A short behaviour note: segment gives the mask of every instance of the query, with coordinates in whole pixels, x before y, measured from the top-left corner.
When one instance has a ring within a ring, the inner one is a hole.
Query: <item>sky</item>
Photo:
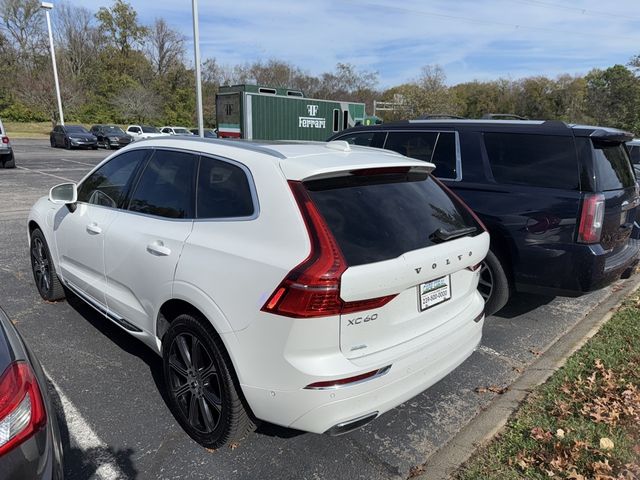
[[[312,76],[333,70],[338,62],[355,64],[361,70],[378,72],[379,87],[386,88],[417,79],[423,66],[437,64],[443,67],[450,85],[473,80],[514,79],[536,75],[555,76],[565,73],[576,75],[585,74],[593,68],[606,68],[615,64],[627,64],[634,55],[640,54],[640,12],[638,0],[448,0],[199,0],[200,47],[202,59],[213,58],[221,65],[234,65],[275,58],[296,65]],[[160,16],[187,38],[189,60],[193,58],[193,27],[190,0],[128,0],[138,13],[140,21],[148,25]]]

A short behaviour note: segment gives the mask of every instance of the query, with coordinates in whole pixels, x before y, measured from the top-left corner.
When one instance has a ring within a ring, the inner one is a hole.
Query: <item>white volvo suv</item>
[[[59,184],[33,206],[27,222],[34,279],[42,298],[54,302],[72,291],[113,322],[161,354],[172,411],[185,430],[203,446],[216,447],[243,437],[261,420],[309,432],[339,434],[357,428],[428,388],[463,362],[479,344],[484,319],[483,300],[477,290],[479,267],[489,248],[489,235],[473,213],[429,173],[435,166],[388,151],[350,146],[346,142],[261,144],[173,137],[139,141],[108,157],[78,184]]]

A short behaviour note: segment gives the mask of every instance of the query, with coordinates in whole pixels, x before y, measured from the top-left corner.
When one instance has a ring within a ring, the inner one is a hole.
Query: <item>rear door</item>
[[[466,208],[442,189],[434,178],[423,171],[381,169],[361,172],[357,175],[304,182],[305,186],[333,234],[349,267],[341,277],[341,297],[346,303],[396,294],[392,301],[374,311],[341,314],[340,322],[340,347],[345,357],[355,358],[387,349],[421,336],[444,325],[469,308],[477,308],[482,301],[476,292],[478,276],[466,268],[482,261],[487,253],[489,238]]]
[[[631,233],[638,203],[635,175],[626,149],[623,143],[598,140],[593,139],[594,169],[597,190],[603,194],[605,199],[605,211],[600,244],[607,250],[618,251],[626,246]]]

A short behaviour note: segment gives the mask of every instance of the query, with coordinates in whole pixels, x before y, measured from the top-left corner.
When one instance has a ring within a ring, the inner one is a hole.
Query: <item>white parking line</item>
[[[96,165],[94,164],[90,164],[73,160],[63,158],[59,158],[58,160],[74,163],[88,166],[93,167]]]
[[[93,464],[96,467],[95,478],[106,480],[118,480],[126,478],[122,471],[118,468],[116,459],[110,451],[108,446],[101,440],[86,421],[81,414],[52,379],[48,372],[45,373],[57,392],[63,409],[66,422],[70,437],[78,448],[82,450],[86,460]]]
[[[22,166],[18,166],[15,168],[31,172],[53,177],[56,178],[66,181],[71,182],[73,182],[73,180],[63,177],[48,173],[37,170],[31,169]]]

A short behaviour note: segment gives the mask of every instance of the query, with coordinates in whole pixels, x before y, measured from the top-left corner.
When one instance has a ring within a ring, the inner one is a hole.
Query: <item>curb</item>
[[[559,368],[563,366],[568,358],[585,344],[612,316],[627,296],[640,287],[640,277],[632,278],[623,283],[620,289],[614,289],[609,296],[592,310],[570,330],[549,347],[536,361],[532,363],[518,379],[510,385],[506,393],[497,396],[486,409],[482,411],[464,427],[446,444],[430,456],[420,469],[420,473],[413,478],[421,480],[447,480],[466,462],[477,449],[485,444],[502,431],[511,416],[534,388],[543,383]]]

